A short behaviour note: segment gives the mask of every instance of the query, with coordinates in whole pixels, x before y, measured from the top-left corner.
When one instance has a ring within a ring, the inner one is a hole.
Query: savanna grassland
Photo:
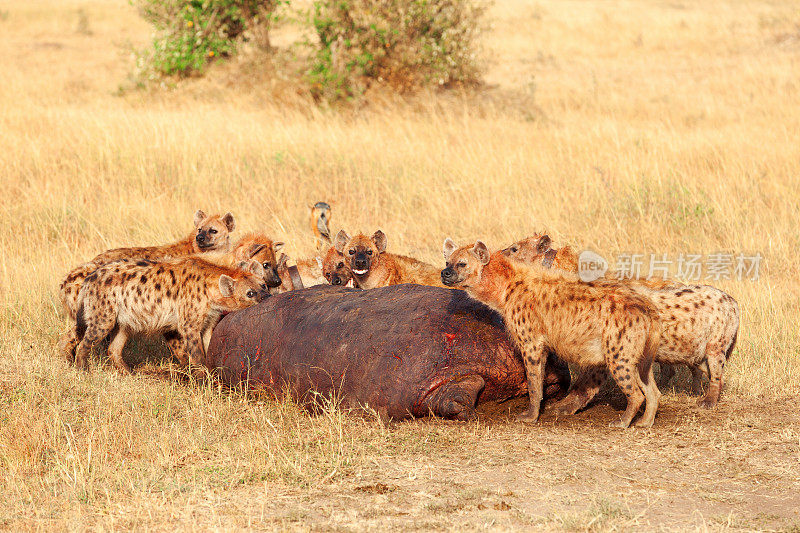
[[[800,519],[800,287],[796,257],[800,244],[800,7],[799,1],[497,1],[487,14],[492,26],[485,36],[486,85],[474,91],[431,93],[403,100],[375,93],[365,105],[335,109],[319,107],[252,53],[174,87],[131,89],[132,49],[146,45],[150,30],[125,0],[6,0],[0,3],[0,180],[0,529],[301,529],[330,530],[539,528],[552,530],[725,529],[799,530]],[[710,412],[698,409],[684,381],[665,393],[654,429],[621,431],[605,427],[621,405],[613,391],[577,416],[524,426],[512,420],[520,401],[487,407],[475,423],[428,420],[385,424],[377,417],[343,412],[332,406],[312,417],[291,403],[245,396],[162,376],[169,365],[160,346],[133,346],[126,356],[144,360],[133,376],[119,376],[99,359],[89,375],[76,371],[57,356],[57,339],[65,324],[57,299],[57,284],[68,269],[109,247],[167,242],[188,232],[195,209],[233,211],[240,231],[261,229],[288,243],[287,252],[295,258],[313,254],[307,207],[319,199],[333,204],[333,230],[386,232],[391,250],[440,264],[442,239],[482,239],[495,248],[542,229],[558,242],[593,249],[610,258],[619,252],[708,254],[718,251],[764,255],[760,279],[714,282],[739,300],[743,321],[720,406]],[[277,29],[273,43],[286,54],[303,31],[285,21]]]

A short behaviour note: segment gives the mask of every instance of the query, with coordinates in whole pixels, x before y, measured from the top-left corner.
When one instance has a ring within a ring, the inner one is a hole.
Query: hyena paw
[[[554,403],[546,407],[557,416],[566,416],[575,414],[582,406],[580,401],[569,397]]]
[[[614,428],[616,428],[625,429],[629,427],[629,423],[622,422],[624,421],[620,419],[619,420],[611,421],[613,422],[609,423],[609,427]]]
[[[538,419],[538,412],[534,412],[533,410],[529,408],[517,415],[516,419],[521,422],[528,423],[535,423]]]
[[[717,403],[715,399],[706,396],[698,400],[697,404],[701,407],[706,409],[710,409],[714,407]]]

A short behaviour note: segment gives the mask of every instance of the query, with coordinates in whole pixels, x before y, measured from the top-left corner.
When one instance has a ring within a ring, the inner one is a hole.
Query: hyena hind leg
[[[573,386],[566,397],[548,406],[557,416],[571,415],[583,408],[595,397],[608,375],[604,367],[582,368]]]
[[[701,366],[697,365],[688,365],[692,375],[692,393],[695,395],[699,395],[703,393],[703,376],[708,374],[708,371]]]
[[[639,372],[635,375],[639,386],[644,393],[645,399],[645,410],[641,418],[635,424],[636,427],[640,427],[649,428],[653,425],[661,395],[655,380],[652,367],[651,365],[643,380]]]
[[[62,335],[59,342],[59,349],[61,354],[68,363],[75,363],[76,349],[80,341],[77,333],[77,329],[75,325],[72,325],[69,330]]]
[[[77,368],[89,371],[89,359],[91,352],[96,345],[102,341],[105,337],[111,333],[114,327],[103,328],[93,325],[87,328],[86,332],[77,347],[75,362]]]
[[[627,406],[625,411],[619,420],[611,423],[611,427],[627,428],[639,410],[645,399],[645,395],[642,388],[639,383],[641,379],[637,368],[636,359],[631,352],[631,350],[627,350],[627,354],[620,346],[619,357],[609,362],[608,366],[612,376],[617,384],[625,395],[627,399]],[[621,363],[622,359],[626,359],[627,363]]]
[[[131,371],[131,368],[124,360],[122,356],[122,351],[130,335],[130,330],[126,327],[120,326],[113,337],[108,349],[108,355],[112,362],[119,371],[128,375]]]

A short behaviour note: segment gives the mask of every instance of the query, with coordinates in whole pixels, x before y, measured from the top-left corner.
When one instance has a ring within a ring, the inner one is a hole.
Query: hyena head
[[[202,210],[198,210],[194,216],[195,233],[194,246],[198,252],[204,252],[225,249],[229,248],[230,240],[230,233],[235,229],[235,222],[232,213],[227,213],[221,217],[218,215],[207,216]]]
[[[285,246],[283,242],[274,242],[267,238],[260,238],[256,237],[247,241],[242,243],[234,252],[234,256],[237,261],[253,261],[257,262],[262,266],[264,273],[264,281],[268,287],[273,288],[277,287],[281,285],[281,279],[278,270],[277,252]]]
[[[512,259],[522,262],[529,263],[533,262],[550,250],[552,242],[549,236],[535,233],[524,239],[515,242],[508,247],[502,250],[502,254]]]
[[[331,206],[325,202],[317,202],[311,209],[311,217],[312,231],[316,236],[324,238],[327,242],[331,242],[330,229],[329,231],[331,216]]]
[[[229,312],[249,307],[263,300],[269,296],[266,285],[263,281],[264,276],[263,267],[257,261],[252,261],[240,267],[241,274],[233,277],[224,274],[219,277],[219,288],[220,298],[212,301],[212,305],[220,310]]]
[[[385,235],[382,231],[378,230],[370,238],[361,233],[351,239],[343,229],[337,235],[334,248],[344,256],[346,265],[353,274],[356,279],[363,281],[369,274],[371,268],[378,259],[379,255],[386,250],[387,240]]]
[[[321,266],[323,274],[330,285],[352,285],[352,273],[346,264],[344,256],[333,247],[330,247],[324,256],[321,261]]]
[[[489,262],[490,254],[484,242],[478,241],[473,245],[468,245],[460,248],[448,237],[443,243],[443,253],[446,263],[446,268],[441,271],[442,283],[448,286],[469,287],[476,285],[480,281],[483,268]]]

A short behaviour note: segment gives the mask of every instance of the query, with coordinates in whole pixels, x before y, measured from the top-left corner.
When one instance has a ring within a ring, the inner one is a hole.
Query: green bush
[[[375,83],[386,84],[401,93],[412,91],[424,86],[447,86],[477,83],[480,71],[476,57],[477,37],[482,29],[481,19],[487,7],[482,0],[316,0],[313,5],[313,25],[319,40],[311,69],[308,74],[313,94],[317,97],[332,100],[357,96]]]
[[[268,27],[281,0],[132,0],[144,18],[156,28],[157,32],[152,48],[143,57],[146,65],[158,75],[171,76],[187,76],[201,72],[208,63],[222,57],[227,57],[234,53],[238,43],[245,31],[260,28],[262,35],[268,35],[264,29]]]

